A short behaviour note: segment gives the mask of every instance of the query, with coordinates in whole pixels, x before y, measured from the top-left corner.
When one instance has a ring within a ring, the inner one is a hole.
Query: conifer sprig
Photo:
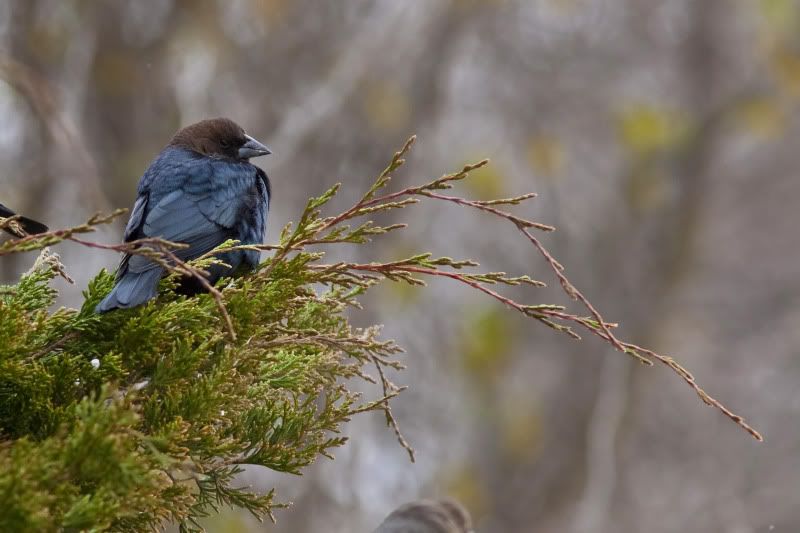
[[[699,386],[690,372],[672,358],[618,339],[612,331],[616,324],[607,322],[586,296],[574,286],[564,273],[564,268],[530,230],[553,231],[555,227],[526,219],[497,208],[497,206],[514,206],[536,197],[535,192],[514,197],[484,201],[470,200],[437,192],[452,188],[454,183],[467,178],[470,172],[487,164],[488,159],[466,166],[459,172],[445,175],[424,184],[377,196],[391,181],[391,174],[403,165],[407,154],[416,139],[412,136],[359,201],[341,214],[320,219],[320,210],[338,191],[340,183],[309,203],[296,231],[282,241],[278,252],[285,255],[291,250],[299,250],[311,245],[330,242],[346,242],[363,243],[366,236],[362,228],[370,228],[369,237],[404,228],[404,223],[374,228],[369,221],[353,229],[340,224],[365,215],[413,205],[425,197],[479,210],[512,223],[543,257],[568,297],[581,303],[590,316],[583,316],[567,312],[563,306],[522,304],[487,287],[492,284],[514,285],[524,283],[536,286],[544,286],[543,282],[531,279],[527,276],[509,277],[504,273],[467,274],[449,271],[440,267],[460,268],[479,266],[472,261],[455,261],[444,257],[431,262],[429,254],[420,254],[405,260],[388,263],[317,265],[311,267],[326,272],[330,281],[346,286],[351,284],[367,287],[381,278],[424,286],[424,281],[416,274],[453,279],[480,291],[544,325],[576,339],[581,339],[571,325],[579,326],[607,342],[616,349],[649,366],[656,362],[664,364],[684,380],[706,404],[716,408],[759,441],[763,440],[761,434]]]
[[[387,188],[413,143],[413,136],[355,204],[337,215],[322,214],[341,186],[337,185],[308,202],[297,223],[283,228],[278,244],[255,246],[230,241],[195,261],[181,261],[175,254],[183,245],[153,238],[116,245],[98,244],[80,237],[123,212],[93,217],[84,225],[0,243],[0,255],[45,248],[33,268],[14,285],[0,287],[0,493],[9,495],[0,508],[0,530],[104,529],[136,531],[174,520],[185,531],[199,530],[199,519],[223,505],[245,508],[261,520],[279,506],[272,491],[260,496],[235,485],[235,475],[247,464],[298,474],[319,456],[329,457],[347,440],[339,431],[353,415],[380,410],[413,462],[415,454],[391,411],[391,400],[405,389],[390,380],[388,371],[404,369],[396,357],[402,348],[379,337],[379,327],[355,328],[347,321],[346,308],[360,306],[358,297],[375,285],[388,280],[422,287],[431,278],[448,279],[483,293],[519,313],[557,331],[579,339],[576,328],[590,332],[643,364],[662,363],[682,378],[705,403],[714,406],[760,441],[762,435],[697,385],[694,377],[674,359],[616,338],[614,328],[567,278],[562,267],[533,233],[554,229],[505,210],[534,198],[533,193],[484,202],[442,193],[488,161],[465,166],[458,172],[389,193]],[[562,305],[523,302],[501,293],[513,286],[545,284],[526,275],[479,271],[476,262],[420,253],[396,261],[323,263],[327,246],[362,244],[405,227],[403,223],[376,225],[369,218],[391,210],[404,210],[425,199],[473,209],[513,224],[553,273],[567,296],[583,305],[584,314],[573,313]],[[81,309],[48,310],[57,296],[49,281],[67,272],[46,248],[66,240],[85,247],[147,256],[168,269],[157,299],[137,308],[98,315],[93,309],[113,285],[113,276],[104,271],[89,283]],[[239,249],[272,250],[273,254],[254,272],[209,285],[206,270],[221,252]],[[178,276],[192,276],[204,282],[209,292],[189,299],[173,292]],[[369,400],[354,391],[356,382],[379,384],[381,391]]]

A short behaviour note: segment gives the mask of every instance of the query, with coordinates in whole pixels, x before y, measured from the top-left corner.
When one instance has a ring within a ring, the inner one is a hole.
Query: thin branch
[[[201,260],[232,250],[276,250],[267,266],[256,275],[267,280],[274,269],[292,253],[308,254],[306,267],[317,274],[316,283],[362,290],[374,285],[380,278],[417,285],[425,284],[416,276],[444,277],[458,281],[555,330],[580,340],[573,327],[579,326],[609,343],[616,349],[649,366],[658,361],[680,376],[706,404],[713,406],[760,441],[764,438],[740,417],[704,391],[689,372],[671,358],[618,339],[612,331],[616,324],[606,321],[586,296],[573,285],[564,272],[564,268],[530,230],[554,231],[552,226],[529,220],[499,208],[520,204],[536,196],[531,193],[515,197],[484,201],[472,200],[440,193],[488,163],[488,159],[464,166],[461,171],[394,192],[378,195],[391,181],[392,173],[402,166],[416,137],[410,137],[362,197],[348,209],[336,215],[322,218],[319,211],[338,192],[338,184],[318,198],[310,200],[294,230],[287,226],[282,233],[280,245],[226,245],[205,254]],[[345,222],[381,211],[405,208],[418,202],[420,198],[429,198],[479,210],[512,223],[542,256],[567,295],[587,309],[590,316],[580,316],[567,312],[562,306],[522,304],[486,286],[499,283],[513,285],[523,283],[540,286],[544,284],[526,277],[509,277],[502,273],[468,273],[451,271],[478,265],[471,261],[458,261],[448,258],[431,259],[430,254],[420,254],[404,260],[387,263],[339,263],[331,265],[312,264],[324,254],[307,252],[307,248],[318,244],[362,243],[372,236],[403,228],[404,224],[379,227],[367,222],[351,229]],[[103,245],[79,239],[73,235],[93,231],[93,225],[106,222],[125,211],[118,211],[106,218],[95,217],[84,225],[7,242],[0,245],[0,255],[38,248],[67,239],[86,246],[146,256],[171,272],[195,278],[213,297],[231,340],[235,341],[236,335],[222,293],[209,282],[205,271],[180,259],[174,252],[183,246],[159,239],[144,239],[118,245]],[[385,396],[399,389],[382,373],[387,361],[374,359]],[[387,420],[413,459],[413,451],[402,436],[386,403]],[[310,335],[308,342],[335,343],[335,339],[324,339]]]

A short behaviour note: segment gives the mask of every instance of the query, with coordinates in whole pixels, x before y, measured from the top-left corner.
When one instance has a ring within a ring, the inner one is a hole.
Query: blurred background
[[[268,241],[274,241],[285,222],[297,218],[307,198],[342,180],[345,186],[333,208],[350,206],[412,132],[419,141],[393,188],[418,183],[487,156],[493,161],[456,192],[481,199],[536,191],[540,196],[519,213],[559,228],[543,241],[566,266],[569,277],[611,321],[621,322],[620,336],[676,357],[693,371],[699,383],[766,434],[761,445],[697,397],[668,369],[642,367],[595,338],[577,342],[525,320],[491,300],[444,281],[422,292],[392,285],[373,292],[353,319],[357,324],[386,323],[385,334],[406,348],[407,371],[394,379],[410,387],[396,403],[395,415],[419,457],[412,465],[379,414],[360,415],[346,429],[353,440],[331,460],[322,459],[299,478],[259,469],[248,470],[242,483],[277,488],[279,498],[294,502],[273,527],[229,511],[207,521],[209,531],[370,532],[393,507],[417,497],[454,496],[471,510],[479,532],[800,532],[800,180],[797,175],[800,123],[800,2],[789,0],[354,0],[335,2],[285,0],[92,2],[80,0],[2,0],[0,15],[0,202],[54,226],[76,225],[95,212],[131,206],[140,174],[177,128],[208,116],[230,116],[275,152],[257,161],[271,176],[274,190]],[[361,261],[422,251],[476,259],[487,269],[529,274],[556,286],[546,265],[511,227],[473,212],[435,204],[398,214],[414,223],[409,229],[348,253]],[[77,284],[59,286],[63,305],[78,306],[87,280],[119,259],[111,253],[65,244],[57,248]],[[506,291],[506,295],[534,303],[564,303],[557,289]],[[30,255],[0,261],[0,281],[10,282],[34,260]],[[120,241],[124,219],[95,237],[104,242]]]

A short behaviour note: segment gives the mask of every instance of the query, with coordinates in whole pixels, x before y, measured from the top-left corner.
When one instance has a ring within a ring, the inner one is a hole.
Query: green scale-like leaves
[[[0,531],[44,531],[62,528],[137,529],[169,518],[186,524],[220,504],[241,506],[260,516],[271,511],[273,499],[235,490],[231,476],[245,463],[295,473],[346,440],[336,436],[341,424],[363,405],[338,380],[358,375],[370,349],[390,356],[393,346],[365,340],[363,332],[351,330],[341,313],[348,299],[338,289],[320,297],[312,290],[303,253],[271,269],[270,277],[255,275],[240,279],[223,290],[227,309],[240,336],[234,343],[229,340],[210,294],[188,299],[174,295],[166,279],[159,299],[139,308],[96,316],[91,309],[111,287],[112,277],[104,271],[89,284],[83,309],[47,312],[56,295],[48,285],[57,272],[46,260],[15,284],[0,291],[0,430],[5,441],[0,451],[0,492],[9,494],[0,508]],[[301,340],[309,335],[347,344],[345,351],[332,344]]]

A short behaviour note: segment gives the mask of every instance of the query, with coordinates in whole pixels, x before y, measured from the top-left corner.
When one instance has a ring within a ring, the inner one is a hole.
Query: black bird
[[[176,251],[175,255],[184,261],[199,257],[229,239],[237,239],[243,244],[261,244],[264,236],[271,192],[266,172],[248,162],[250,158],[272,153],[267,147],[245,133],[241,127],[229,119],[217,118],[202,121],[179,130],[145,172],[138,185],[138,197],[133,207],[124,235],[125,242],[147,237],[160,237],[170,241],[188,244],[188,248]],[[116,308],[128,308],[140,305],[156,295],[159,281],[165,273],[164,268],[143,256],[126,254],[119,265],[114,288],[96,307],[96,312],[106,312]],[[221,254],[217,257],[231,266],[215,265],[209,269],[211,284],[240,267],[253,268],[258,264],[260,253],[256,251],[235,251]],[[201,289],[196,280],[184,279],[182,285],[183,293],[192,294]]]
[[[49,228],[45,225],[35,220],[20,215],[17,221],[19,225],[26,234],[21,234],[9,226],[3,229],[10,234],[20,238],[25,236],[47,232]],[[4,218],[8,218],[16,215],[16,213],[0,203],[0,217]]]

